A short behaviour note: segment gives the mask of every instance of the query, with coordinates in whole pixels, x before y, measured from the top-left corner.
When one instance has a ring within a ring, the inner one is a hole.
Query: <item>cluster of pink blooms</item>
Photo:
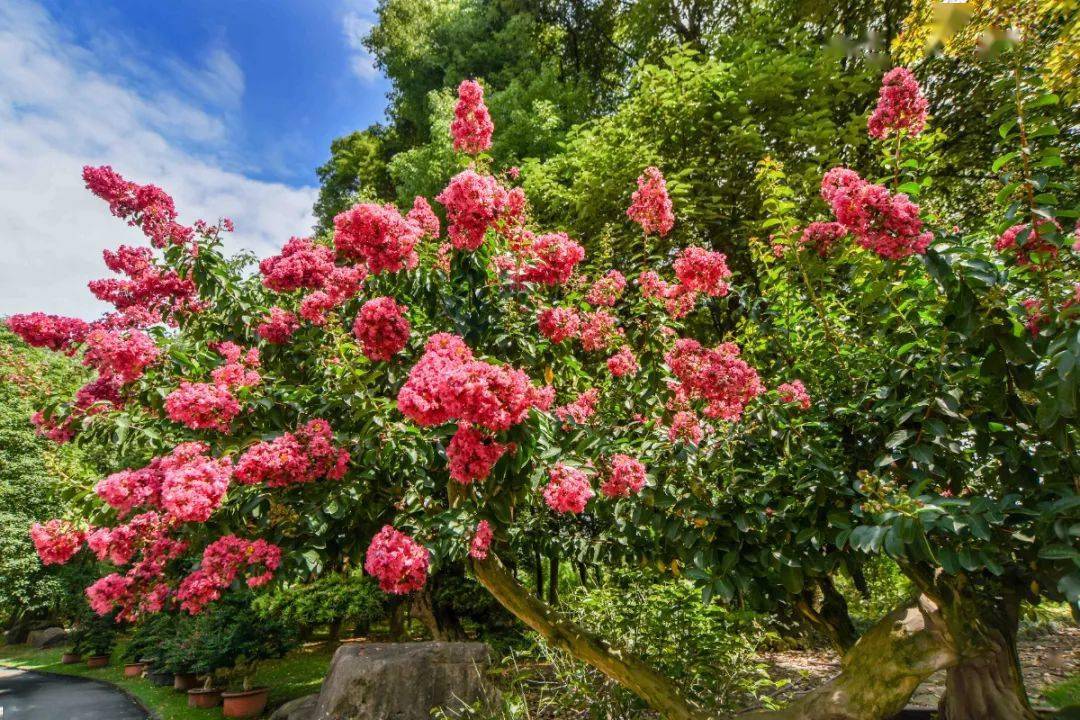
[[[463,485],[467,485],[475,481],[481,481],[487,478],[496,463],[509,448],[507,444],[497,442],[492,436],[463,423],[457,430],[446,448],[450,477]]]
[[[821,195],[830,206],[836,218],[855,238],[856,243],[886,259],[897,260],[916,254],[924,254],[932,239],[932,234],[924,231],[918,208],[904,193],[892,194],[884,187],[866,181],[855,172],[847,168],[837,167],[827,172],[822,181]]]
[[[557,462],[549,471],[549,482],[543,490],[543,499],[550,509],[557,513],[570,513],[577,514],[583,512],[588,502],[595,494],[584,471]]]
[[[705,405],[703,412],[707,417],[733,421],[739,420],[746,405],[765,390],[756,370],[740,358],[740,349],[733,343],[723,343],[711,349],[704,348],[694,339],[684,338],[676,341],[674,348],[665,354],[665,361],[677,379],[671,386],[676,406],[700,399]]]
[[[591,388],[579,394],[571,403],[557,407],[554,412],[557,418],[565,425],[572,423],[579,425],[585,424],[596,412],[596,406],[599,401],[599,389]]]
[[[334,446],[331,426],[324,420],[314,418],[294,433],[286,432],[273,440],[260,442],[253,445],[237,460],[234,473],[236,480],[243,484],[265,483],[268,487],[284,487],[292,484],[313,482],[322,477],[332,480],[340,480],[347,471],[350,455],[346,449]]]
[[[99,615],[106,615],[117,605],[123,606],[129,604],[132,593],[132,586],[136,581],[132,578],[113,573],[99,579],[87,588],[85,592],[91,609]]]
[[[43,524],[34,523],[30,530],[30,536],[43,565],[63,564],[69,561],[79,550],[85,538],[85,533],[75,528],[70,522],[58,519],[52,519]]]
[[[693,411],[681,410],[674,414],[668,429],[668,437],[670,442],[684,442],[694,445],[699,445],[704,436],[704,431],[699,418]]]
[[[68,351],[84,340],[91,327],[86,322],[79,319],[47,314],[39,312],[26,314],[13,314],[7,320],[8,328],[31,346],[47,348],[54,351]]]
[[[542,235],[526,247],[521,254],[522,267],[515,273],[515,279],[519,282],[532,282],[549,285],[560,285],[567,282],[577,266],[585,257],[585,252],[582,246],[568,237],[566,233],[559,232]]]
[[[86,537],[87,547],[102,561],[108,560],[118,567],[129,563],[139,549],[147,549],[148,556],[160,551],[163,546],[156,547],[167,536],[171,520],[155,512],[151,511],[133,517],[129,523],[110,528],[99,528],[91,530]]]
[[[416,196],[412,207],[405,217],[422,230],[424,236],[432,240],[440,238],[440,223],[439,219],[435,214],[431,206],[423,196]]]
[[[779,385],[777,389],[781,402],[798,405],[803,410],[809,409],[811,405],[811,399],[806,390],[805,386],[801,380],[795,380],[790,383],[784,383]]]
[[[392,594],[407,594],[423,587],[426,582],[430,560],[430,552],[410,537],[387,524],[373,538],[366,553],[364,568],[366,572],[377,579],[382,590]]]
[[[606,350],[617,340],[623,336],[623,330],[617,326],[617,318],[604,310],[598,310],[591,313],[585,313],[581,318],[578,335],[583,350],[590,352]]]
[[[527,374],[511,367],[492,364],[474,359],[471,351],[461,338],[454,335],[439,333],[430,337],[425,345],[425,353],[411,370],[397,397],[398,408],[406,416],[422,426],[438,425],[454,420],[479,426],[495,432],[507,430],[522,421],[533,406],[545,410],[550,404],[552,394],[550,390],[533,387]]]
[[[334,269],[334,253],[331,248],[317,244],[308,238],[291,237],[279,254],[262,260],[259,265],[263,278],[262,282],[268,288],[277,292],[289,292],[303,288],[312,289],[321,289],[327,278]]]
[[[425,231],[415,223],[402,216],[393,204],[362,203],[337,215],[334,219],[335,232],[333,241],[339,255],[349,260],[364,262],[371,273],[396,272],[417,267],[418,257],[415,247]]]
[[[114,376],[120,378],[123,383],[130,383],[140,378],[147,367],[158,359],[160,352],[154,342],[144,331],[136,329],[109,329],[102,327],[95,327],[87,334],[84,344],[84,364],[96,368],[102,376]]]
[[[471,154],[476,154],[491,148],[494,125],[483,99],[483,88],[474,80],[463,80],[458,87],[458,99],[454,111],[454,118],[450,126],[454,150]]]
[[[448,223],[448,235],[453,248],[460,250],[474,251],[482,245],[487,229],[493,229],[503,232],[522,223],[525,212],[525,196],[519,187],[508,191],[493,176],[480,174],[470,168],[453,177],[436,199],[446,208]]]
[[[363,267],[343,266],[337,266],[327,277],[323,290],[317,290],[307,295],[302,299],[299,310],[300,316],[315,325],[321,326],[327,321],[326,313],[341,305],[359,292],[361,286],[367,275],[367,271]]]
[[[610,270],[592,284],[586,295],[586,301],[592,305],[610,307],[614,306],[624,291],[627,283],[624,275],[616,270]]]
[[[728,294],[730,287],[725,281],[732,274],[726,263],[726,256],[722,253],[707,250],[701,247],[691,246],[682,250],[675,260],[673,266],[680,285],[693,292],[700,292],[713,297],[722,297]]]
[[[201,567],[182,580],[176,594],[181,608],[193,615],[199,613],[210,603],[218,599],[225,588],[229,587],[243,569],[247,572],[246,584],[252,588],[264,585],[271,580],[274,572],[281,564],[281,548],[262,540],[246,540],[233,535],[227,535],[206,546],[204,550]],[[254,574],[252,568],[263,570]]]
[[[187,243],[193,238],[193,229],[176,222],[177,215],[173,199],[159,187],[152,185],[140,185],[126,180],[108,166],[95,167],[87,166],[83,168],[83,178],[87,188],[94,194],[108,203],[110,211],[114,216],[126,220],[129,225],[140,228],[154,247],[162,248],[172,244],[182,245]]]
[[[257,328],[257,334],[271,344],[287,344],[294,333],[300,326],[295,314],[274,305]]]
[[[383,296],[369,300],[363,304],[354,322],[352,329],[354,335],[360,343],[363,354],[371,361],[388,361],[396,354],[405,348],[410,334],[410,324],[405,315],[406,307],[398,304],[390,297]]]
[[[192,442],[178,445],[169,456],[162,459],[163,480],[161,486],[161,506],[171,517],[184,522],[205,522],[224,499],[232,473],[232,462],[227,458],[214,458],[206,455],[208,448],[205,444]]]
[[[31,422],[34,426],[38,435],[46,438],[58,444],[63,444],[73,439],[75,435],[75,418],[71,416],[63,419],[52,417],[46,417],[43,411],[37,411],[31,415]]]
[[[214,369],[211,374],[214,383],[222,387],[232,389],[243,387],[252,387],[261,383],[261,377],[256,368],[260,367],[260,360],[258,348],[251,348],[245,352],[241,347],[230,341],[226,341],[215,344],[214,349],[226,359],[225,364]]]
[[[90,281],[89,288],[98,299],[114,305],[131,324],[153,324],[170,308],[178,310],[197,310],[199,305],[195,297],[195,285],[191,279],[180,277],[175,271],[162,269],[154,265],[152,251],[148,248],[137,248],[122,246],[115,251],[105,250],[103,254],[105,263],[111,271],[125,275],[127,279],[112,278]]]
[[[827,257],[832,249],[848,232],[844,226],[837,222],[815,222],[808,225],[804,230],[799,240],[800,247],[817,252],[820,257]]]
[[[640,492],[646,483],[646,470],[644,464],[634,458],[624,454],[615,454],[610,458],[608,475],[601,484],[600,491],[606,498],[625,498]]]
[[[634,375],[639,371],[640,367],[637,358],[629,346],[624,345],[612,356],[608,358],[606,363],[609,371],[616,378],[628,375]]]
[[[477,525],[470,543],[469,554],[470,557],[477,560],[486,560],[489,554],[491,544],[494,538],[493,532],[489,523],[485,520],[481,520]]]
[[[1026,315],[1025,327],[1033,337],[1038,335],[1041,327],[1049,318],[1044,311],[1043,303],[1040,299],[1034,298],[1027,298],[1020,303]]]
[[[868,121],[868,131],[870,136],[882,140],[896,134],[903,133],[910,137],[918,135],[925,128],[927,117],[928,103],[912,73],[907,68],[897,67],[885,74],[879,93],[878,103]]]
[[[640,224],[645,234],[658,233],[662,238],[673,228],[675,220],[671,201],[667,193],[666,182],[659,169],[649,166],[637,180],[638,188],[632,195],[632,203],[626,213],[633,222]]]
[[[241,411],[240,404],[227,387],[212,383],[194,383],[187,381],[182,381],[179,387],[168,395],[165,400],[165,408],[168,418],[191,429],[211,429],[228,434],[231,422]]]
[[[1059,233],[1062,229],[1056,220],[1044,219],[1038,223],[1037,232],[1033,232],[1031,223],[1017,224],[1005,230],[995,243],[995,248],[998,252],[1015,254],[1015,262],[1021,266],[1029,266],[1039,269],[1049,266],[1058,256],[1059,248],[1046,236]],[[1023,242],[1018,242],[1022,236]]]
[[[577,337],[580,325],[580,315],[576,309],[563,307],[554,307],[541,310],[537,316],[539,330],[543,336],[555,343],[560,343],[568,339]]]

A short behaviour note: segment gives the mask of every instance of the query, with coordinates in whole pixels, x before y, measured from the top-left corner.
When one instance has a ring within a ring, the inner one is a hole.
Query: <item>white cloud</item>
[[[245,247],[265,256],[291,235],[309,233],[316,190],[260,181],[229,170],[216,159],[228,153],[228,110],[238,107],[244,90],[244,73],[225,49],[213,49],[202,66],[189,66],[175,59],[167,59],[168,75],[136,64],[129,54],[122,63],[74,42],[45,10],[28,0],[4,0],[0,5],[0,243],[5,256],[0,265],[0,315],[36,310],[93,317],[106,308],[85,289],[88,280],[109,275],[101,260],[101,249],[145,241],[139,233],[108,214],[107,207],[83,188],[80,174],[83,164],[109,164],[130,179],[158,184],[174,196],[182,220],[232,218],[238,231],[227,242],[234,249]]]
[[[359,1],[346,3],[346,9],[342,17],[342,28],[346,38],[346,42],[351,51],[350,66],[354,74],[364,82],[370,82],[379,78],[381,74],[376,65],[375,58],[365,46],[364,41],[374,25],[372,18],[374,14],[375,6],[373,2]]]

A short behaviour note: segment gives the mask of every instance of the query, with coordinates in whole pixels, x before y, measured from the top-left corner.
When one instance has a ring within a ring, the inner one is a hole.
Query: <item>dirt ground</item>
[[[1048,705],[1041,693],[1044,687],[1059,681],[1080,669],[1080,628],[1069,625],[1063,625],[1035,638],[1021,639],[1018,644],[1025,683],[1032,703],[1038,707]],[[799,650],[768,652],[761,657],[770,665],[769,672],[774,679],[787,678],[791,684],[777,692],[777,696],[786,699],[811,689],[830,679],[839,671],[838,657],[828,650],[814,651]],[[945,686],[945,671],[932,676],[916,691],[909,706],[919,708],[936,708]]]

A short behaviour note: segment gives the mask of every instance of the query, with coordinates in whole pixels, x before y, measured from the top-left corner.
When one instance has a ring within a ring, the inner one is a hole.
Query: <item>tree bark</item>
[[[589,664],[613,680],[635,693],[666,720],[707,720],[710,715],[686,700],[674,683],[632,655],[611,647],[604,641],[572,623],[562,620],[544,603],[519,584],[492,551],[486,561],[472,561],[471,566],[477,578],[505,608],[538,633],[554,646]]]
[[[827,637],[835,650],[842,655],[852,648],[858,638],[857,633],[849,615],[846,601],[828,578],[824,577],[817,581],[822,594],[822,599],[819,607],[815,607],[815,597],[812,589],[805,591],[795,602],[795,606],[812,627],[816,629]]]
[[[554,607],[558,605],[559,599],[559,580],[560,558],[557,550],[552,550],[549,559],[548,594],[548,604]]]
[[[440,641],[457,641],[464,638],[464,632],[456,616],[445,608],[440,608],[435,600],[430,582],[427,586],[412,595],[410,609],[412,616],[417,618],[428,630],[433,640]]]

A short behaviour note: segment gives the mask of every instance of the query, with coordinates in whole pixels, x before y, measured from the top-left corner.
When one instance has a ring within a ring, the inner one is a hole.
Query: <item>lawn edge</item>
[[[104,679],[53,671],[36,669],[31,669],[8,665],[0,660],[0,668],[15,670],[64,678],[80,678],[93,682],[107,685],[119,691],[130,699],[147,713],[151,720],[162,720],[162,716],[154,709],[148,706],[132,692],[126,688]]]

